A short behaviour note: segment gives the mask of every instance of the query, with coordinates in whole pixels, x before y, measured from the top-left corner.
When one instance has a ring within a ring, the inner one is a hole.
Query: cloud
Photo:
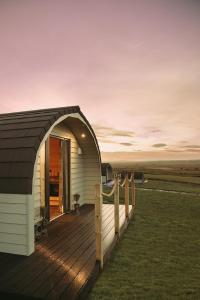
[[[163,131],[159,129],[154,129],[149,131],[152,133],[162,133]]]
[[[188,153],[192,152],[196,153],[200,153],[200,147],[192,148],[186,147],[188,148],[182,147],[184,148],[176,149],[165,149],[165,152],[169,152],[180,153]]]
[[[159,128],[152,126],[145,126],[144,129],[145,130],[149,133],[154,133],[152,134],[157,133],[155,134],[160,133],[164,133],[162,132],[164,131]]]
[[[98,138],[98,142],[104,143],[115,144],[119,144],[119,143],[113,140],[109,139],[108,140],[105,136],[105,138]]]
[[[189,142],[184,140],[179,142],[181,144],[187,144]]]
[[[196,149],[192,148],[188,148],[188,149],[184,151],[186,152],[191,152],[200,153],[200,148],[197,149],[196,147]]]
[[[169,144],[169,148],[185,150],[198,148],[181,148],[186,145],[194,145],[198,142],[200,127],[199,123],[200,107],[199,103],[200,85],[199,68],[200,64],[199,57],[200,48],[199,37],[200,20],[198,11],[193,3],[200,3],[200,0],[188,1],[169,1],[163,6],[163,1],[128,1],[126,6],[123,1],[104,1],[78,1],[80,7],[78,11],[76,1],[60,1],[59,8],[55,1],[48,5],[48,14],[45,14],[47,7],[46,1],[41,1],[39,8],[37,1],[27,1],[25,6],[18,4],[26,1],[1,1],[4,5],[0,5],[0,21],[1,50],[0,61],[1,68],[0,75],[0,112],[7,111],[17,111],[79,104],[89,121],[93,123],[102,151],[131,151],[133,148],[120,144],[136,142],[134,150],[138,147],[143,151],[156,150],[168,155],[165,146],[159,146],[160,142]],[[29,24],[34,22],[37,17],[37,25],[30,28]],[[178,141],[188,141],[182,144]],[[52,25],[52,17],[55,21]]]
[[[112,135],[115,136],[129,137],[133,137],[134,135],[134,133],[132,132],[127,131],[117,130],[116,129],[114,130],[113,131]]]
[[[96,124],[92,124],[93,128],[98,138],[99,137],[103,137],[107,136],[111,137],[115,136],[120,137],[131,137],[135,136],[135,133],[131,131],[121,130],[117,129],[113,127],[109,127],[103,126]]]
[[[155,143],[157,144],[153,144],[152,147],[159,148],[165,147],[168,145],[164,143]]]
[[[182,148],[189,148],[187,149],[191,148],[195,149],[193,148],[197,149],[200,148],[200,145],[186,145]]]
[[[183,153],[184,151],[185,150],[175,149],[165,149],[165,152],[176,153]]]
[[[130,143],[127,142],[127,144],[125,141],[124,143],[120,143],[121,145],[128,146],[132,146],[134,144]]]
[[[107,139],[106,137],[104,138],[99,138],[98,141],[102,143],[116,144],[124,146],[131,146],[135,143],[131,142],[133,143],[125,142],[121,142],[115,141],[111,139]]]

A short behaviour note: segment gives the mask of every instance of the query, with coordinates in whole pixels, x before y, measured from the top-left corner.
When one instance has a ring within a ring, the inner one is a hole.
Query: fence
[[[103,268],[104,255],[103,250],[103,239],[102,226],[103,220],[102,216],[103,196],[110,198],[114,195],[114,224],[115,236],[120,237],[120,227],[119,204],[119,194],[120,187],[124,189],[125,199],[124,203],[125,207],[125,219],[128,224],[129,219],[133,212],[136,204],[135,199],[135,190],[134,173],[132,173],[129,179],[128,174],[127,172],[123,181],[121,184],[120,174],[115,175],[114,182],[112,189],[109,193],[104,193],[100,184],[96,186],[96,194],[95,215],[96,237],[96,258],[101,264],[101,268]],[[130,204],[132,209],[129,211]],[[130,192],[130,199],[129,199],[129,190]]]

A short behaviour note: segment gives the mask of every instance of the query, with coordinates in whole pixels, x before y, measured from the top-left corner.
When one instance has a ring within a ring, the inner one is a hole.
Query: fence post
[[[132,203],[131,202],[132,205],[133,210],[135,207],[135,184],[134,177],[134,173],[132,173],[131,188],[131,201]]]
[[[114,194],[114,213],[115,229],[115,233],[119,235],[120,231],[119,220],[119,179],[117,174],[115,178],[115,183],[117,183],[116,186]]]
[[[129,184],[128,173],[126,173],[125,178],[125,214],[126,218],[129,218]]]
[[[101,269],[103,269],[103,249],[102,230],[102,202],[101,185],[99,184],[95,186],[96,191],[95,208],[95,224],[96,242],[96,260],[100,262]]]

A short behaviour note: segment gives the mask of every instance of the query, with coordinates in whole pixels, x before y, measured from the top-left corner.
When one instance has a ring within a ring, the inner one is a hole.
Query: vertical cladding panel
[[[36,168],[35,176],[33,184],[33,190],[34,208],[34,223],[37,223],[41,218],[40,214],[41,200],[41,176],[40,178],[41,170],[41,151],[40,149],[38,156]]]
[[[34,212],[32,195],[22,195],[4,194],[0,194],[0,252],[4,252],[8,253],[24,255],[30,255],[34,250],[34,227],[33,216]]]
[[[100,183],[101,181],[100,164],[98,154],[96,150],[94,144],[93,147],[88,148],[88,150],[86,154],[85,152],[84,159],[84,168],[85,180],[84,193],[86,201],[86,203],[93,204],[95,203],[95,185]]]

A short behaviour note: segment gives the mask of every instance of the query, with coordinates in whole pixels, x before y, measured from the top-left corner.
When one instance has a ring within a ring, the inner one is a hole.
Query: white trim
[[[101,162],[100,159],[100,154],[97,142],[91,130],[87,124],[84,120],[79,113],[73,113],[71,114],[67,114],[57,119],[54,123],[49,129],[46,133],[43,139],[40,144],[39,148],[38,148],[34,165],[33,173],[32,186],[32,194],[34,191],[34,184],[36,172],[37,165],[39,153],[42,146],[45,142],[52,131],[54,127],[69,117],[73,117],[78,119],[82,121],[87,127],[94,140],[96,147],[96,148],[99,153],[99,163]]]

